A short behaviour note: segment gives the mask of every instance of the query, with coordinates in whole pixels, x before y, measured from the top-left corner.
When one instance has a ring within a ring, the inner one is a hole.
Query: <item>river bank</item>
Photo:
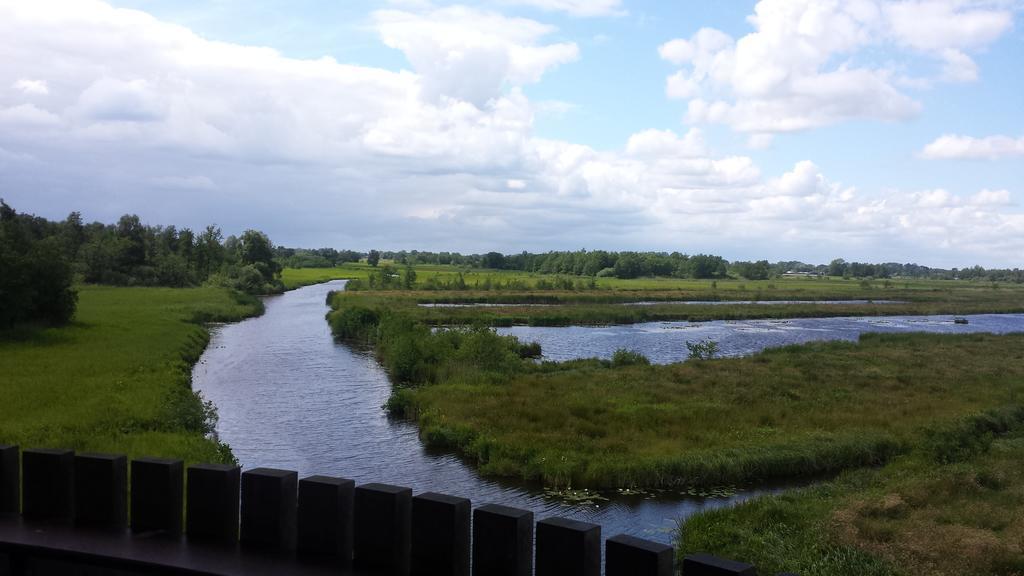
[[[191,370],[209,341],[208,323],[236,321],[262,313],[261,300],[221,288],[131,288],[88,285],[79,287],[79,306],[72,323],[59,328],[23,327],[0,338],[0,371],[3,381],[0,409],[0,441],[30,447],[70,448],[82,451],[126,453],[131,456],[152,455],[185,459],[189,462],[221,462],[233,459],[230,450],[208,436],[213,427],[212,413],[190,389]]]

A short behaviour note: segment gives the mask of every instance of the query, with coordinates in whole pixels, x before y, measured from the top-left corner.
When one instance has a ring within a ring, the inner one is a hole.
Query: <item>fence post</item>
[[[127,523],[127,457],[123,455],[95,454],[77,454],[75,458],[75,521],[77,525],[123,530]]]
[[[673,576],[674,549],[670,546],[642,539],[627,535],[618,535],[606,540],[606,576]]]
[[[430,576],[441,574],[452,576],[470,576],[470,523],[471,505],[470,500],[436,493],[424,493],[414,497],[412,501],[412,576]]]
[[[410,488],[374,483],[355,487],[354,495],[354,563],[356,569],[376,574],[384,574],[396,576],[408,576],[410,571],[411,539],[411,506],[412,492]]]
[[[267,468],[257,468],[241,473],[241,529],[240,540],[243,545],[259,548],[286,551],[294,550],[296,535],[297,499],[297,472]]]
[[[687,576],[757,576],[756,570],[753,565],[720,558],[709,554],[700,553],[686,556],[683,561],[683,573]]]
[[[536,523],[536,576],[600,576],[601,566],[601,547],[600,526],[594,524],[561,518],[549,518]]]
[[[299,481],[297,532],[297,549],[300,555],[307,558],[331,560],[347,571],[351,566],[353,542],[353,508],[354,484],[353,480],[323,476],[312,476]]]
[[[184,461],[152,458],[141,458],[131,461],[131,492],[130,496],[131,528],[133,533],[160,532],[172,537],[179,537],[182,532],[183,491]]]
[[[0,445],[0,515],[13,514],[17,515],[20,511],[20,470],[19,447],[14,445]]]
[[[531,576],[533,555],[533,512],[492,504],[488,504],[474,510],[473,519],[473,576]]]
[[[186,535],[189,539],[198,541],[202,540],[226,544],[236,543],[238,539],[239,517],[240,470],[238,466],[215,464],[201,464],[188,467],[187,474]]]
[[[73,520],[74,508],[74,451],[67,450],[33,449],[24,451],[22,455],[23,479],[23,517],[32,520],[45,520],[68,521]]]

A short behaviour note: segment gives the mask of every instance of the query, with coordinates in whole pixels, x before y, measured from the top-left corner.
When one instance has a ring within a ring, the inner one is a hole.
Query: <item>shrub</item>
[[[358,306],[348,306],[330,314],[329,321],[336,336],[347,339],[367,338],[371,329],[376,327],[380,320],[377,311],[366,307]]]
[[[619,349],[614,352],[611,363],[612,367],[615,367],[638,365],[649,365],[650,363],[649,359],[640,352],[624,349]]]
[[[692,342],[688,341],[685,343],[689,353],[689,359],[702,360],[709,360],[715,358],[719,352],[718,343],[710,339],[708,340]]]
[[[528,343],[523,343],[518,345],[518,349],[517,351],[520,358],[529,359],[534,359],[542,357],[542,352],[541,345],[537,342],[532,342]]]

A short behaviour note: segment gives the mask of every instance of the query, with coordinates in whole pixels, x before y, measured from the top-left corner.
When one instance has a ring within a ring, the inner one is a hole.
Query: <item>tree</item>
[[[370,250],[367,257],[367,263],[371,266],[375,267],[379,265],[380,259],[380,252],[376,250]]]
[[[828,268],[828,275],[830,276],[841,277],[846,275],[848,268],[848,266],[845,260],[841,258],[838,258],[831,261]]]
[[[491,269],[503,269],[505,266],[505,257],[503,254],[496,252],[489,252],[484,255],[481,261],[481,267]]]
[[[280,271],[280,266],[274,259],[272,243],[264,233],[251,229],[245,231],[239,239],[239,257],[242,264],[254,266],[267,282],[272,281]]]
[[[127,271],[131,268],[144,264],[146,260],[146,231],[137,215],[125,215],[120,218],[116,227],[117,236],[125,241],[123,250],[121,251],[119,264],[123,271]]]
[[[718,256],[699,254],[689,258],[689,275],[693,278],[700,279],[719,278],[726,276],[726,264],[724,259]]]
[[[40,236],[34,228],[36,218],[29,216],[20,216],[9,206],[0,199],[0,327],[7,327],[20,322],[42,321],[57,324],[65,323],[73,317],[77,302],[77,295],[72,285],[72,271],[64,243],[55,229],[49,236]]]

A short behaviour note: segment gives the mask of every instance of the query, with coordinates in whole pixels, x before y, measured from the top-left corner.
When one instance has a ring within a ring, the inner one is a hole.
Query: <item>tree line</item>
[[[401,265],[431,264],[578,276],[611,276],[619,278],[668,277],[710,279],[730,277],[758,280],[780,277],[787,274],[869,279],[913,278],[917,279],[976,280],[998,282],[1024,282],[1024,269],[986,269],[980,266],[947,269],[930,267],[913,263],[875,263],[849,262],[840,258],[825,264],[811,264],[798,261],[728,261],[720,256],[703,254],[689,255],[678,252],[612,252],[599,250],[555,251],[544,253],[524,252],[508,255],[497,252],[464,255],[457,252],[404,251],[380,251],[358,252],[344,250],[336,251],[338,263],[365,259],[373,267],[381,261],[391,261]]]
[[[73,286],[75,281],[122,286],[158,286],[183,287],[210,284],[228,287],[252,294],[274,293],[284,290],[280,278],[281,265],[275,257],[274,246],[265,233],[248,229],[241,235],[224,238],[221,229],[211,225],[198,232],[185,227],[144,225],[136,215],[123,215],[116,224],[84,223],[80,212],[73,212],[63,221],[54,221],[28,214],[20,214],[0,199],[0,328],[26,321],[65,322],[73,315],[77,299]]]

